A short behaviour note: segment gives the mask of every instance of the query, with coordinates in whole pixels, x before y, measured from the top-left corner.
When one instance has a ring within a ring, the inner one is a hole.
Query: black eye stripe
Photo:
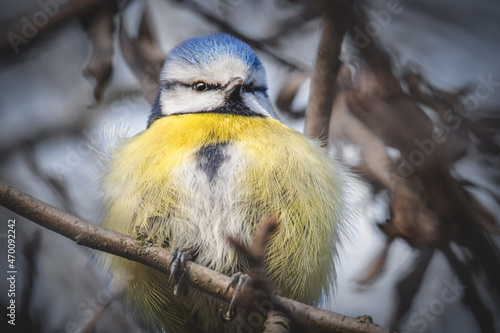
[[[255,89],[253,83],[249,84],[247,84],[243,86],[244,91],[252,93],[252,94],[255,93]]]
[[[207,84],[207,90],[212,90],[221,89],[221,85],[219,84],[216,85],[212,84]]]
[[[254,90],[257,91],[262,92],[266,92],[266,87],[260,86],[254,86]]]
[[[253,92],[250,85],[244,87],[245,91],[255,94],[257,92],[264,93],[267,97],[267,88],[262,86],[253,86]]]
[[[161,89],[165,90],[169,90],[173,89],[175,86],[179,86],[183,84],[182,83],[178,81],[166,81],[162,80],[161,82],[160,80],[160,85]]]
[[[202,81],[198,81],[193,84],[194,83],[185,83],[180,81],[174,80],[170,80],[168,81],[161,81],[160,84],[162,88],[166,90],[170,90],[176,87],[194,88],[193,87],[193,85],[198,83],[202,83]],[[214,90],[220,88],[221,86],[220,84],[214,85],[216,84],[211,84],[205,83],[207,87],[205,91],[208,90]]]
[[[165,90],[169,90],[173,89],[177,86],[193,89],[193,83],[186,83],[176,80],[170,80],[168,81],[162,81],[160,82],[161,88]],[[204,91],[221,89],[223,85],[219,84],[209,84],[205,82],[205,83],[207,87]],[[255,86],[254,84],[253,88],[255,92],[259,92],[266,93],[267,89],[265,86]],[[247,88],[251,85],[244,85],[245,88],[248,92]],[[200,82],[202,81],[198,81],[196,83]]]

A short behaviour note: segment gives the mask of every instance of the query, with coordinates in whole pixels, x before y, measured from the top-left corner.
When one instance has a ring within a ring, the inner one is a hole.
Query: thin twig
[[[87,222],[70,214],[63,212],[8,185],[0,180],[0,204],[6,208],[48,229],[58,233],[74,241],[78,244],[109,253],[144,264],[165,274],[169,274],[169,260],[171,253],[163,248],[159,247],[143,247],[135,239]],[[309,306],[287,298],[278,296],[274,299],[282,307],[293,313],[296,319],[309,324],[310,331],[333,332],[341,331],[348,333],[367,333],[390,332],[390,331],[374,324],[370,321],[360,320]],[[193,262],[187,262],[186,267],[187,279],[192,286],[223,301],[230,301],[232,296],[232,290],[226,293],[224,291],[229,282],[229,277]]]

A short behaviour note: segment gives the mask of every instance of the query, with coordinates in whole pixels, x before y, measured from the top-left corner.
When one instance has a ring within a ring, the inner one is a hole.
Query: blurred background
[[[166,53],[182,40],[219,31],[230,33],[252,45],[264,64],[269,79],[269,94],[283,123],[303,131],[311,79],[323,26],[345,32],[340,55],[332,59],[330,86],[334,105],[320,133],[333,155],[352,167],[362,180],[354,207],[361,214],[348,243],[341,251],[336,294],[321,307],[350,316],[370,315],[375,323],[402,332],[500,332],[500,257],[499,253],[500,171],[500,2],[493,0],[457,0],[453,1],[403,0],[342,1],[338,12],[332,2],[279,0],[142,0],[122,1],[100,0],[2,0],[0,14],[0,178],[9,184],[59,208],[95,223],[100,222],[99,163],[89,143],[99,133],[119,124],[132,135],[144,129],[151,104],[158,91],[157,77]],[[0,253],[7,253],[7,219],[16,218],[18,280],[17,278],[17,332],[136,332],[140,330],[120,311],[119,291],[96,266],[91,252],[0,207]],[[8,284],[4,277],[0,281],[0,303],[6,309]],[[7,272],[7,260],[1,259],[0,271]],[[4,318],[1,323],[2,331],[12,330]],[[308,114],[307,122],[314,123],[315,114]]]

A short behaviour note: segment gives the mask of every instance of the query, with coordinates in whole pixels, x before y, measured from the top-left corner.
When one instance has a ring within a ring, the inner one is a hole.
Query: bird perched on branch
[[[339,234],[342,230],[348,209],[345,201],[351,177],[342,165],[329,158],[319,143],[286,126],[276,119],[268,96],[265,70],[260,60],[248,45],[229,35],[220,33],[188,40],[173,48],[168,55],[160,79],[161,88],[144,131],[120,144],[113,153],[106,172],[104,184],[106,213],[103,224],[107,228],[135,237],[147,237],[153,245],[163,246],[174,251],[173,266],[177,269],[187,259],[228,275],[246,271],[247,265],[228,243],[228,235],[248,244],[258,221],[266,216],[279,216],[278,227],[269,238],[265,259],[265,271],[280,295],[313,305],[332,287],[335,272],[334,263]],[[106,266],[113,271],[128,270],[133,276],[125,292],[125,299],[144,326],[152,330],[164,329],[168,332],[235,332],[243,326],[250,327],[243,314],[230,324],[223,324],[218,315],[221,302],[192,288],[170,287],[168,276],[129,260],[111,256],[105,258]]]

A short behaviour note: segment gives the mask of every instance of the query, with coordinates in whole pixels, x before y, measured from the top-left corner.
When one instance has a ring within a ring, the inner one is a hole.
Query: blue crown
[[[200,37],[192,38],[181,43],[172,49],[167,56],[166,63],[173,62],[187,62],[195,66],[205,65],[215,60],[219,57],[225,55],[231,55],[244,61],[250,67],[256,69],[263,66],[253,50],[249,45],[230,35],[223,33],[216,33],[209,35]]]

